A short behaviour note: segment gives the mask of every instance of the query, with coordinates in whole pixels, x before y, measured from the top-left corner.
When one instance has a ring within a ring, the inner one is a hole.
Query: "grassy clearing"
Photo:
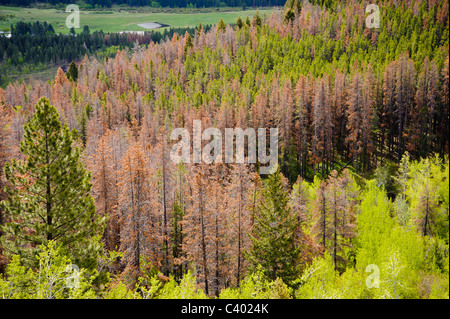
[[[209,24],[215,24],[219,22],[221,18],[227,23],[234,23],[239,16],[243,18],[247,16],[251,17],[255,15],[256,10],[221,12],[187,13],[181,13],[153,12],[142,12],[131,10],[126,11],[122,10],[110,13],[91,11],[80,11],[80,28],[87,24],[91,31],[102,30],[106,32],[133,31],[144,31],[147,30],[137,25],[138,23],[153,22],[170,25],[172,27],[194,27],[201,23],[204,25]],[[62,10],[52,9],[21,8],[4,6],[0,6],[0,16],[11,14],[15,16],[5,21],[0,21],[0,31],[20,21],[28,22],[41,21],[45,21],[53,26],[56,32],[60,32],[65,34],[70,31],[65,25],[65,20],[70,13],[67,13]],[[263,9],[258,11],[262,17],[265,13],[268,17],[273,9]]]

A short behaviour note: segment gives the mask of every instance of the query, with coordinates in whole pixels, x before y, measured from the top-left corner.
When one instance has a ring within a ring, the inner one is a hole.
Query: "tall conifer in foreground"
[[[258,212],[255,217],[255,221],[253,233],[249,235],[252,242],[250,251],[247,253],[247,257],[252,263],[254,267],[261,265],[262,272],[271,280],[275,280],[279,277],[288,285],[295,279],[298,274],[298,268],[296,264],[299,258],[300,250],[295,244],[295,232],[298,226],[297,216],[292,213],[288,204],[289,200],[288,192],[285,189],[281,173],[278,168],[277,172],[269,176],[267,183],[262,193],[263,202],[258,206]]]
[[[80,159],[81,150],[73,144],[77,138],[76,130],[70,131],[67,125],[61,125],[58,112],[49,102],[47,98],[41,98],[37,104],[34,116],[24,127],[24,138],[20,145],[20,151],[26,156],[24,161],[13,160],[5,165],[5,177],[11,183],[12,187],[5,187],[8,198],[0,203],[9,221],[1,228],[4,232],[2,242],[8,254],[20,254],[30,266],[37,261],[32,257],[37,254],[35,247],[51,240],[61,243],[69,253],[72,262],[84,267],[92,267],[95,256],[93,252],[100,247],[90,240],[102,233],[104,220],[96,216],[94,200],[90,194],[91,186],[90,173],[86,171]]]

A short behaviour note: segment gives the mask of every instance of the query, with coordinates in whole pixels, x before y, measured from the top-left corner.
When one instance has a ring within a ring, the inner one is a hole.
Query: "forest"
[[[0,298],[96,299],[174,299],[183,298],[256,299],[449,299],[449,0],[378,1],[380,28],[367,27],[367,1],[333,0],[315,3],[290,1],[267,17],[239,18],[233,26],[220,22],[207,30],[200,26],[192,33],[174,33],[170,39],[119,49],[113,58],[98,59],[88,53],[65,72],[60,68],[52,81],[31,80],[12,83],[0,90],[0,273]],[[278,129],[278,170],[265,176],[259,173],[260,163],[187,163],[171,161],[172,130],[185,127],[192,137],[194,120],[223,132],[228,128]]]
[[[37,22],[31,23],[19,22],[11,27],[11,38],[0,36],[0,86],[5,87],[10,81],[9,75],[19,71],[23,75],[27,74],[32,75],[32,69],[44,68],[47,64],[54,64],[69,63],[74,60],[81,60],[85,54],[103,54],[109,56],[114,56],[117,49],[121,50],[127,46],[130,50],[136,45],[147,45],[151,42],[157,43],[168,38],[172,38],[174,33],[181,34],[189,33],[192,37],[197,29],[189,27],[181,28],[168,28],[163,31],[156,30],[146,31],[142,34],[134,33],[105,33],[101,31],[90,32],[89,26],[85,25],[81,32],[76,33],[75,29],[71,27],[71,36],[57,34],[51,24]],[[212,25],[204,25],[204,29],[209,30]]]

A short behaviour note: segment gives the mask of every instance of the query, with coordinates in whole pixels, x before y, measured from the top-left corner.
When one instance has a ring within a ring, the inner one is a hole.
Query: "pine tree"
[[[241,18],[242,17],[238,17],[238,19],[236,21],[236,25],[240,30],[243,26],[243,22]]]
[[[6,111],[6,107],[2,104],[0,104],[0,167],[0,201],[6,199],[6,194],[3,190],[7,180],[4,179],[3,168],[7,161],[9,153],[9,135],[11,134],[10,129],[8,124],[11,118],[10,114]],[[3,254],[3,249],[0,243],[0,274],[4,273],[4,267],[6,263],[6,259]],[[2,208],[0,205],[0,241],[3,234],[1,227],[4,223],[4,213]]]
[[[442,80],[441,78],[442,86],[442,112],[440,118],[441,118],[440,127],[440,133],[439,135],[441,140],[440,151],[443,154],[449,154],[449,141],[448,137],[449,133],[449,116],[450,100],[449,65],[449,57],[447,57],[442,72]]]
[[[311,221],[311,214],[307,211],[310,204],[310,198],[308,190],[308,183],[306,182],[299,176],[296,182],[293,186],[290,196],[290,206],[292,211],[297,217],[298,226],[295,235],[295,241],[297,246],[302,247],[299,260],[299,264],[302,270],[312,263],[314,257],[318,255],[319,251],[318,245],[314,243],[314,239],[311,235],[308,227]]]
[[[346,256],[348,248],[351,248],[351,239],[355,236],[354,231],[354,210],[353,208],[356,204],[353,198],[355,194],[350,194],[355,191],[354,181],[351,178],[347,170],[344,170],[343,176],[339,177],[338,178],[336,170],[332,172],[328,180],[328,193],[330,205],[330,212],[332,223],[332,245],[331,247],[335,270],[344,271],[347,260]]]
[[[299,258],[300,248],[295,246],[294,235],[298,225],[296,215],[291,213],[291,210],[288,204],[289,199],[288,194],[283,183],[283,176],[278,168],[277,172],[269,176],[267,183],[262,193],[263,202],[258,207],[258,212],[256,217],[252,235],[250,233],[251,247],[247,253],[247,257],[253,264],[253,269],[261,265],[262,272],[271,280],[275,280],[279,277],[289,286],[299,273],[296,262]]]
[[[223,19],[221,19],[218,24],[217,27],[217,31],[220,32],[225,32],[226,27],[224,22]]]
[[[335,148],[340,152],[344,154],[345,150],[346,124],[346,93],[345,87],[346,83],[344,74],[336,70],[333,92],[333,96],[332,100],[333,106],[332,110],[333,116],[333,137]],[[335,153],[333,149],[332,154],[334,158]]]
[[[439,199],[439,191],[440,185],[438,184],[439,176],[438,171],[435,167],[439,167],[443,164],[439,161],[435,162],[432,158],[427,158],[418,162],[410,163],[410,169],[407,173],[409,177],[407,181],[406,193],[411,204],[412,216],[418,227],[418,230],[425,236],[431,236],[437,233],[436,228],[440,213],[441,213],[439,205],[442,199]],[[408,159],[407,156],[404,161]]]
[[[173,271],[175,278],[177,281],[181,280],[183,271],[183,266],[181,260],[183,252],[182,248],[183,242],[183,232],[182,234],[183,228],[181,222],[184,216],[184,212],[182,204],[179,198],[174,203],[172,213],[172,230],[171,234],[172,250],[172,256],[174,260],[174,269]]]
[[[228,205],[231,211],[228,215],[230,222],[229,229],[230,227],[232,241],[231,244],[232,255],[235,256],[236,262],[236,282],[238,287],[243,276],[245,261],[243,252],[247,250],[249,246],[249,240],[247,234],[250,230],[251,196],[251,192],[255,189],[252,185],[250,168],[244,165],[237,164],[233,166],[230,178],[230,184],[228,185],[227,192],[232,199]]]
[[[186,57],[189,51],[193,46],[193,42],[191,37],[189,33],[186,30],[185,35],[184,53],[184,57]]]
[[[363,88],[363,82],[361,74],[357,71],[353,76],[349,89],[348,99],[347,102],[348,106],[347,113],[347,128],[349,133],[345,141],[349,144],[350,152],[350,156],[354,158],[356,171],[358,174],[360,166],[359,159],[360,155],[363,151],[363,141],[361,137],[362,133],[362,114],[364,105]]]
[[[285,80],[285,81],[280,99],[280,102],[277,106],[276,114],[277,116],[277,126],[280,130],[281,142],[281,147],[283,155],[283,159],[286,164],[284,168],[284,174],[290,177],[291,173],[288,169],[288,152],[290,147],[292,127],[293,123],[293,98],[292,85],[289,78]]]
[[[125,253],[123,259],[126,269],[125,273],[130,274],[132,283],[136,283],[141,271],[141,259],[144,254],[149,256],[153,265],[158,266],[157,252],[155,251],[154,246],[150,243],[154,226],[150,221],[149,199],[149,174],[147,166],[147,159],[139,142],[134,142],[130,147],[122,159],[122,169],[119,175],[119,186],[120,190],[119,199],[119,203],[122,212],[120,221],[123,228],[120,239],[121,241],[120,250]]]
[[[347,170],[343,171],[342,176],[338,177],[338,173],[334,170],[326,181],[321,181],[316,190],[316,197],[314,205],[312,234],[315,236],[317,242],[321,247],[322,251],[329,250],[333,259],[334,269],[340,271],[344,270],[352,239],[355,235],[354,230],[354,219],[357,194],[359,192],[354,181],[349,174]]]
[[[384,143],[387,133],[387,152],[390,154],[393,150],[394,141],[396,129],[395,123],[396,119],[394,111],[395,109],[395,69],[396,65],[394,60],[393,62],[386,66],[383,77],[383,107],[381,116],[380,120],[381,124],[381,132],[382,146],[380,150],[382,158],[383,154]]]
[[[211,181],[209,192],[209,200],[206,208],[210,210],[212,223],[210,239],[212,244],[212,254],[214,260],[211,273],[212,286],[215,296],[218,297],[222,286],[225,287],[226,283],[226,278],[229,278],[230,268],[228,264],[229,256],[229,243],[230,239],[227,235],[227,219],[230,215],[226,213],[230,202],[227,196],[227,193],[223,191],[223,189],[218,181]]]
[[[295,104],[296,110],[295,110],[297,122],[296,123],[296,137],[297,147],[299,151],[300,160],[301,166],[301,176],[305,179],[308,165],[307,161],[308,157],[309,145],[309,137],[310,117],[309,112],[311,108],[311,99],[309,94],[310,90],[308,87],[308,80],[305,76],[301,75],[297,82],[295,89]]]
[[[322,162],[322,177],[328,174],[329,161],[331,157],[332,145],[332,113],[330,112],[329,85],[329,79],[327,77],[321,79],[317,82],[314,100],[313,115],[313,154],[316,158],[316,162]]]
[[[406,139],[408,136],[405,131],[409,123],[409,115],[414,97],[415,73],[416,73],[413,61],[409,58],[407,54],[402,54],[397,62],[395,89],[395,102],[398,128],[397,135],[398,146],[397,151],[398,163],[400,161],[406,147]]]
[[[67,78],[72,82],[76,82],[78,78],[78,68],[74,62],[72,61],[66,74]]]
[[[93,177],[93,196],[95,200],[97,208],[97,213],[101,216],[106,216],[108,220],[103,237],[105,248],[109,250],[117,250],[120,242],[119,233],[120,235],[120,230],[119,215],[117,211],[118,202],[117,193],[117,185],[115,181],[113,150],[110,144],[108,143],[112,132],[108,131],[105,135],[101,137],[98,143],[97,152],[93,154],[89,162]]]
[[[325,181],[321,181],[318,186],[316,190],[315,199],[313,207],[314,208],[312,216],[314,222],[313,226],[311,230],[313,235],[315,236],[316,242],[320,245],[322,250],[324,250],[328,247],[331,240],[331,222],[329,216],[329,201],[327,197],[326,187],[327,185]]]
[[[184,235],[183,234],[183,227],[182,223],[185,215],[186,205],[187,185],[186,176],[186,169],[183,163],[179,163],[175,173],[175,182],[176,186],[174,202],[172,210],[172,230],[171,234],[172,254],[174,266],[173,272],[176,281],[180,281],[183,275],[183,269],[185,257],[185,253],[183,250]]]
[[[171,245],[170,240],[170,228],[171,222],[169,213],[172,209],[173,201],[172,197],[173,191],[173,183],[172,172],[174,168],[170,160],[168,152],[169,147],[165,132],[161,131],[157,136],[157,141],[154,147],[151,151],[155,156],[151,158],[152,168],[155,172],[151,182],[150,199],[150,204],[156,217],[157,215],[158,224],[160,224],[160,232],[159,239],[161,246],[161,253],[163,258],[161,271],[166,275],[168,275],[173,261],[170,256],[169,250]],[[156,233],[153,234],[156,238]]]
[[[198,273],[197,278],[204,283],[205,294],[209,295],[210,291],[210,276],[211,256],[210,252],[211,240],[212,235],[211,230],[213,222],[212,220],[211,211],[207,209],[208,193],[208,179],[206,176],[206,166],[200,165],[197,172],[188,177],[188,181],[191,189],[190,202],[191,202],[183,224],[183,233],[185,238],[183,248],[187,253],[188,257],[192,262]]]
[[[13,160],[5,165],[5,174],[12,187],[6,189],[9,198],[1,203],[9,220],[3,229],[5,233],[3,240],[6,249],[9,254],[20,254],[30,266],[35,262],[36,246],[52,240],[61,243],[70,254],[73,262],[81,265],[91,262],[90,258],[95,257],[90,240],[101,234],[103,230],[104,219],[95,216],[95,207],[94,200],[89,194],[91,189],[90,174],[85,169],[80,159],[81,151],[75,144],[77,134],[76,130],[69,131],[67,125],[62,125],[58,119],[59,115],[57,111],[46,98],[42,98],[36,105],[36,110],[33,117],[25,126],[24,140],[20,144],[20,151],[26,156],[24,161]]]

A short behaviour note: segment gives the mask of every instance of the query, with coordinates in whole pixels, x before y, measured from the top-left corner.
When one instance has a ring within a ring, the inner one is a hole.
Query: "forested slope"
[[[75,77],[60,70],[53,81],[10,84],[0,92],[1,108],[0,164],[7,167],[1,181],[12,188],[1,196],[10,198],[3,207],[4,242],[29,230],[34,236],[23,236],[36,254],[43,250],[34,246],[48,243],[52,229],[38,208],[42,199],[25,188],[28,206],[19,205],[22,188],[13,181],[34,185],[35,160],[23,167],[5,164],[13,159],[40,158],[29,132],[41,127],[36,136],[43,138],[47,129],[68,143],[66,130],[77,129],[72,139],[83,155],[78,159],[73,149],[63,149],[75,161],[80,160],[91,174],[92,194],[98,220],[109,217],[92,235],[92,241],[99,244],[94,234],[101,234],[101,246],[87,245],[91,260],[81,259],[79,251],[61,240],[59,253],[53,246],[41,253],[41,261],[53,254],[63,267],[69,262],[60,257],[78,259],[89,274],[96,273],[94,282],[83,281],[85,297],[195,297],[218,296],[222,297],[371,298],[448,298],[448,216],[449,32],[448,1],[379,1],[380,28],[367,28],[365,22],[367,1],[329,1],[326,5],[292,4],[292,11],[278,11],[268,18],[239,19],[234,27],[220,23],[207,32],[199,28],[194,35],[177,35],[165,42],[118,52],[114,59],[97,60],[86,56],[77,68]],[[192,136],[193,120],[201,120],[203,129],[214,125],[223,133],[225,128],[279,128],[279,169],[274,175],[260,176],[256,165],[230,164],[179,164],[171,162],[169,132],[178,127],[187,128]],[[16,296],[29,296],[21,288],[20,262],[16,256],[7,277],[17,284],[1,289],[17,289]],[[48,224],[38,236],[32,228],[21,230],[13,226],[24,219],[22,207],[36,214],[30,225]],[[68,127],[38,125],[45,119],[58,117]],[[63,174],[55,168],[42,174]],[[379,282],[369,271],[379,270]],[[4,254],[8,259],[13,255],[5,249]],[[29,128],[23,127],[32,118]]]

